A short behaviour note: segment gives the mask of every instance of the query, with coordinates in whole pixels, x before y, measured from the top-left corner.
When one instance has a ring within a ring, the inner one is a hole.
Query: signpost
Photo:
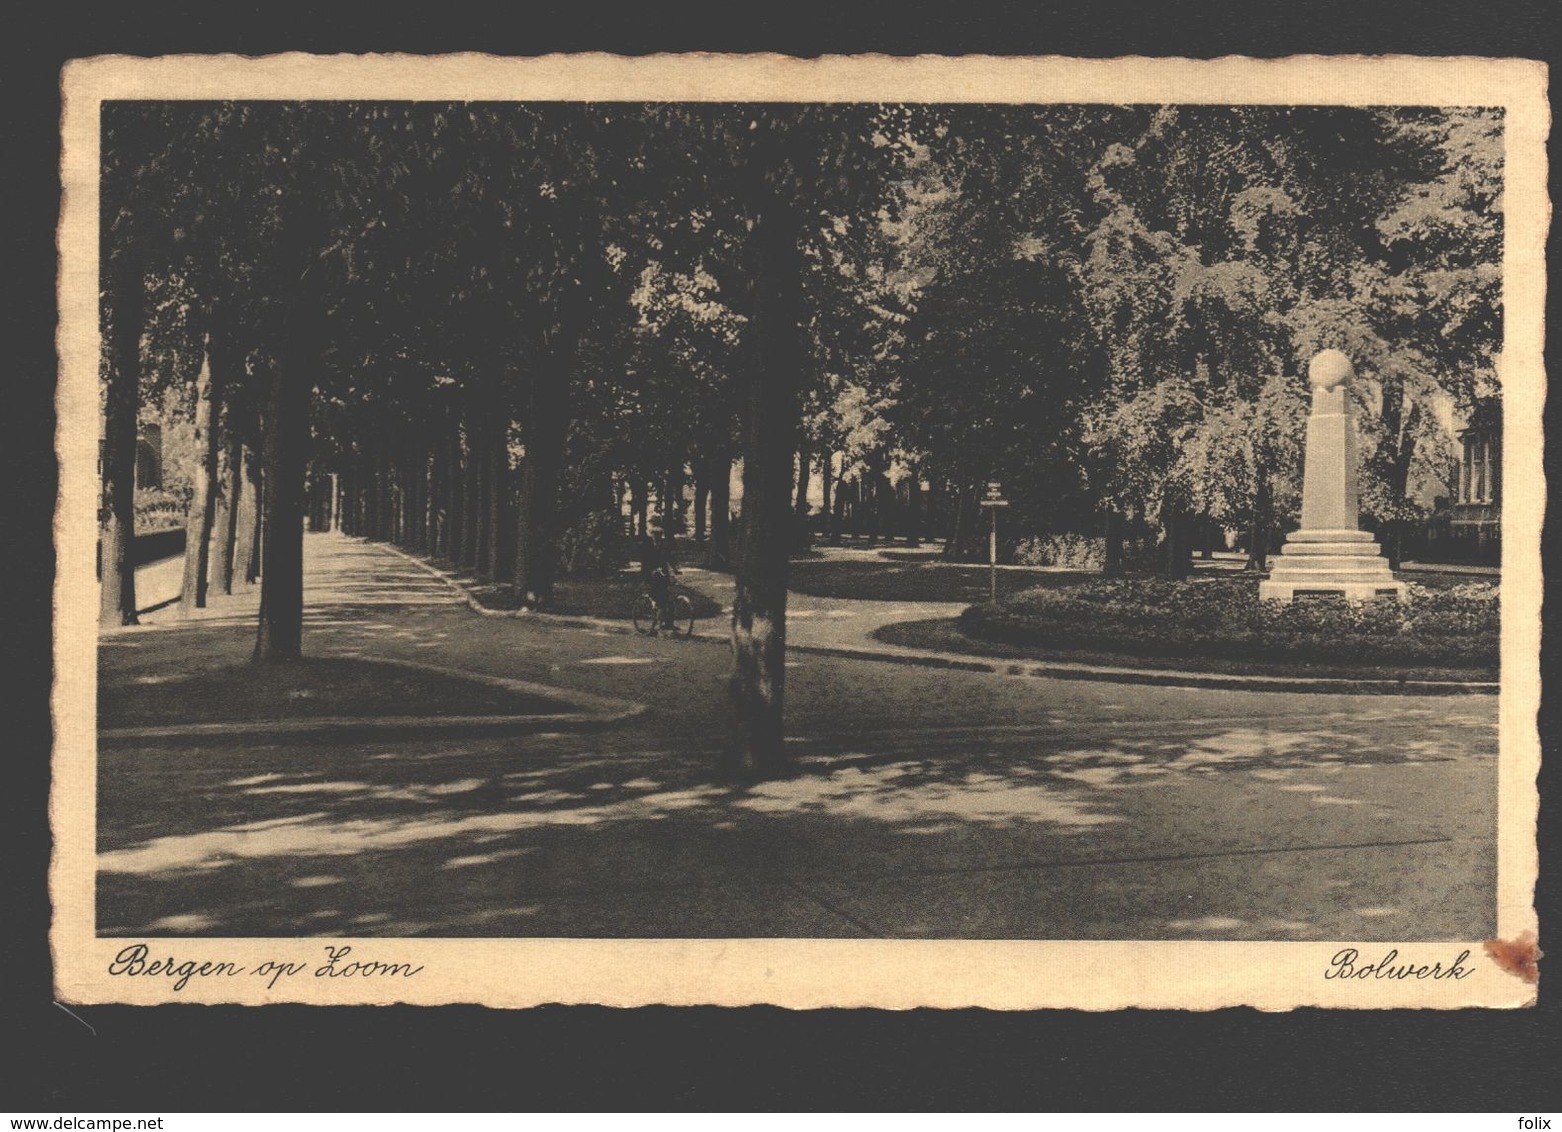
[[[1001,485],[998,481],[990,481],[987,485],[986,496],[980,502],[981,506],[990,510],[991,517],[990,542],[990,572],[991,578],[990,599],[995,605],[997,598],[997,521],[998,509],[1009,505],[1009,501],[1002,498]]]

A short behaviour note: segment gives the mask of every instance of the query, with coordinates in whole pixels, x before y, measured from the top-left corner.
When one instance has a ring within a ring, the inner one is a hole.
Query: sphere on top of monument
[[[1308,368],[1308,379],[1313,389],[1331,390],[1350,381],[1354,375],[1352,363],[1346,354],[1337,349],[1326,349],[1313,356]]]

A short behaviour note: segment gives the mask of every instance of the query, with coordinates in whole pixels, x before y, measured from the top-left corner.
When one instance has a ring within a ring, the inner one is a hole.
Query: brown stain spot
[[[1494,939],[1485,941],[1483,945],[1487,955],[1503,970],[1532,984],[1538,983],[1538,961],[1542,956],[1536,935],[1533,931],[1526,931],[1513,941]]]

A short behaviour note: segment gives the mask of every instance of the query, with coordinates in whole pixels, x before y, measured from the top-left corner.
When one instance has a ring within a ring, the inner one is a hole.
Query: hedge
[[[1022,646],[1098,649],[1144,656],[1188,656],[1330,664],[1398,664],[1496,668],[1501,624],[1498,586],[1485,582],[1432,590],[1410,583],[1408,603],[1380,599],[1355,604],[1336,597],[1304,598],[1290,603],[1258,599],[1256,578],[1241,576],[1174,581],[1144,578],[1094,580],[1070,587],[1029,589],[998,605],[973,606],[960,617],[963,630],[971,636]]]

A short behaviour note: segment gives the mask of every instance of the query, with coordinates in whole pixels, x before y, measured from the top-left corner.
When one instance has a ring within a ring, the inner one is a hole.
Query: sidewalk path
[[[307,536],[304,543],[304,617],[306,625],[325,626],[377,609],[430,606],[452,608],[462,605],[462,598],[433,575],[385,547],[332,533]],[[259,585],[240,585],[232,595],[211,593],[206,608],[183,611],[177,601],[141,614],[142,627],[167,628],[193,621],[209,624],[256,624],[260,594]],[[168,571],[172,562],[182,572],[182,557],[154,564],[155,568]],[[110,632],[136,632],[136,626]]]
[[[182,591],[184,563],[184,556],[180,554],[137,566],[135,570],[136,598],[139,609],[145,611],[160,608],[178,600]]]

